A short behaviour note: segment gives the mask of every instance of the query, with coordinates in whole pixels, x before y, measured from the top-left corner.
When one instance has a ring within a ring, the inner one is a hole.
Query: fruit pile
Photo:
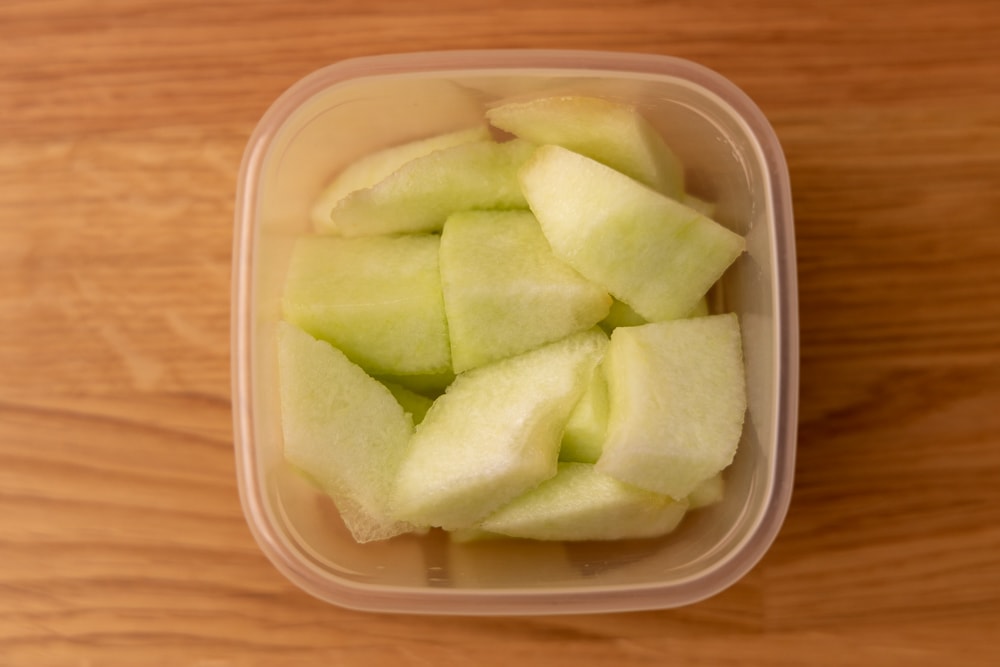
[[[313,211],[314,233],[297,239],[286,278],[278,357],[285,458],[332,497],[353,537],[361,543],[434,527],[466,539],[483,535],[560,540],[601,540],[658,536],[674,530],[688,509],[719,501],[723,492],[721,471],[733,461],[747,405],[740,330],[735,314],[709,314],[705,295],[746,247],[743,238],[712,220],[710,205],[685,193],[683,166],[636,107],[603,99],[571,96],[508,103],[488,110],[483,125],[384,149],[348,165],[321,195]]]

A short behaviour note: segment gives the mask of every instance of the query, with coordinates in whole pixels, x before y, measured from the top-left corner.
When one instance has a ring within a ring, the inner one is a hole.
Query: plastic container
[[[233,399],[237,472],[244,513],[261,549],[280,571],[309,594],[348,608],[394,612],[449,614],[545,614],[619,611],[675,607],[706,598],[733,584],[756,564],[776,536],[789,504],[793,480],[798,396],[798,326],[794,244],[788,170],[773,131],[758,108],[730,82],[699,65],[669,57],[621,53],[513,50],[413,53],[346,60],[317,71],[292,87],[270,107],[250,139],[242,166],[236,203],[233,308]],[[743,328],[750,405],[738,455],[726,473],[726,497],[720,504],[690,513],[673,534],[654,540],[568,544],[505,540],[456,545],[437,532],[358,546],[346,532],[331,501],[284,467],[275,362],[274,326],[280,315],[280,297],[291,241],[309,230],[308,211],[320,188],[344,165],[372,150],[480,121],[486,105],[503,99],[555,93],[580,93],[632,100],[659,129],[687,166],[690,192],[717,203],[716,219],[747,237],[749,250],[727,272],[716,295],[717,309],[739,313]]]

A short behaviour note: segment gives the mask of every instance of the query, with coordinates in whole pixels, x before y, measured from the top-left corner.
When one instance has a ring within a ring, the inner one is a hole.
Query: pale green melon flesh
[[[287,461],[304,472],[334,499],[347,527],[358,542],[385,539],[411,530],[412,526],[394,518],[389,512],[389,501],[398,465],[413,430],[412,421],[389,391],[327,342],[319,341],[291,324],[281,322],[278,326],[278,357],[284,452]]]
[[[529,211],[469,211],[452,215],[446,222],[441,236],[440,267],[444,302],[450,337],[453,369],[460,372],[527,351],[574,333],[590,328],[607,315],[611,300],[606,291],[585,278],[553,254],[534,216]]]
[[[409,235],[405,236],[346,239],[335,237],[302,237],[295,243],[286,282],[283,304],[285,318],[318,338],[329,341],[372,374],[427,374],[448,372],[451,368],[450,351],[439,273],[439,237],[435,235]]]
[[[534,489],[518,497],[492,514],[480,524],[480,529],[513,537],[543,540],[609,540],[657,537],[669,533],[679,524],[687,509],[687,503],[629,485],[598,471],[592,464],[565,462],[559,464],[557,474]]]
[[[556,96],[506,104],[487,110],[486,117],[493,125],[538,145],[554,144],[587,156],[672,197],[682,197],[684,186],[683,165],[656,130],[634,106],[605,99],[582,96]]]
[[[490,134],[487,125],[478,125],[393,146],[365,155],[342,170],[323,191],[317,199],[311,212],[311,217],[317,232],[327,233],[332,232],[331,211],[338,202],[352,192],[371,187],[382,181],[410,161],[439,150],[475,141],[489,140]]]
[[[564,431],[559,456],[562,461],[593,463],[599,458],[606,434],[608,415],[608,398],[607,385],[602,369],[599,364],[593,371],[585,392],[571,413]]]
[[[398,476],[393,502],[397,518],[419,525],[437,526],[452,530],[470,527],[506,502],[555,474],[560,440],[565,421],[583,391],[591,369],[597,364],[607,344],[607,336],[597,328],[565,338],[550,345],[460,374],[444,395],[437,399],[411,439]]]
[[[410,161],[373,187],[353,192],[339,202],[331,212],[331,225],[326,231],[350,237],[385,234],[440,231],[447,217],[453,212],[472,209],[523,209],[527,206],[517,178],[518,169],[534,150],[534,146],[522,140],[516,139],[508,142],[476,141],[436,151]]]
[[[603,363],[609,394],[609,419],[607,436],[596,468],[625,482],[679,499],[687,496],[703,482],[730,465],[740,440],[747,400],[739,324],[735,313],[615,329]]]
[[[541,146],[523,167],[520,173],[524,194],[554,252],[586,277],[599,284],[650,322],[685,317],[744,250],[744,238],[689,208],[593,160],[555,145]]]

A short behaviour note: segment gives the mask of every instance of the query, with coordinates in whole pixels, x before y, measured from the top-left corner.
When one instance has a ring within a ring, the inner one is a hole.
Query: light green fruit
[[[334,237],[301,237],[295,244],[286,281],[283,304],[285,318],[317,338],[329,341],[371,374],[424,374],[443,373],[450,370],[450,350],[439,272],[439,237],[435,235],[405,235],[407,236],[346,239]]]
[[[418,424],[422,421],[433,402],[431,398],[415,392],[399,384],[388,382],[383,382],[384,386],[389,390],[405,412],[411,416],[414,424]]]
[[[724,499],[725,483],[722,473],[719,473],[705,480],[695,487],[687,497],[689,509],[698,509],[719,503]]]
[[[524,194],[555,254],[629,306],[649,322],[685,317],[746,247],[744,238],[681,204],[600,163],[557,146],[541,146],[520,171]]]
[[[598,461],[606,434],[609,407],[607,385],[602,369],[599,364],[593,371],[584,393],[570,415],[563,434],[559,456],[562,461],[593,463]]]
[[[527,351],[574,333],[591,328],[607,314],[611,299],[606,291],[585,278],[553,254],[534,216],[528,211],[469,211],[454,214],[446,221],[441,237],[440,265],[443,294],[451,344],[452,361],[455,372],[460,372]]]
[[[325,231],[351,237],[386,234],[440,231],[447,217],[455,211],[474,209],[525,209],[526,204],[517,179],[517,171],[534,150],[533,144],[517,139],[508,142],[476,141],[436,151],[410,161],[373,187],[353,192],[337,204],[331,212],[331,224]]]
[[[281,410],[285,459],[305,473],[333,498],[347,527],[357,542],[385,539],[411,530],[412,526],[394,518],[389,511],[389,501],[399,462],[413,430],[412,421],[389,391],[327,342],[319,341],[291,324],[281,322],[278,326],[278,355]]]
[[[634,106],[605,99],[582,96],[558,96],[505,104],[488,110],[486,116],[492,125],[539,145],[555,144],[589,157],[631,177],[669,196],[681,197],[684,186],[683,165],[656,130]]]
[[[491,137],[487,125],[480,125],[393,146],[371,153],[350,164],[337,175],[318,197],[311,213],[312,220],[317,230],[322,233],[332,231],[331,211],[340,200],[355,191],[372,187],[386,178],[410,161],[439,150],[475,141],[487,140]]]
[[[738,317],[732,313],[615,329],[603,363],[609,394],[609,418],[607,436],[596,468],[627,483],[679,499],[687,497],[701,483],[730,465],[740,440],[746,407],[746,388]]]
[[[607,344],[607,336],[596,327],[532,351],[460,374],[444,395],[437,399],[411,439],[399,471],[393,502],[397,518],[419,525],[429,525],[454,530],[471,527],[500,506],[555,474],[560,440],[564,424],[583,391],[591,369],[597,364]]]
[[[491,515],[479,525],[482,530],[523,538],[542,540],[613,540],[657,537],[669,533],[679,524],[687,509],[687,503],[629,485],[598,471],[592,464],[565,462],[559,464],[557,474],[534,489],[518,497]]]

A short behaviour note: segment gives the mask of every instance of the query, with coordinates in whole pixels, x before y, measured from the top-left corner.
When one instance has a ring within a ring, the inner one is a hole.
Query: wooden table
[[[1000,665],[1000,13],[993,0],[801,2],[566,2],[509,0],[484,8],[454,0],[370,2],[135,0],[7,0],[0,9],[0,664],[5,665],[560,665]],[[315,68],[347,57],[386,52],[481,47],[558,47],[663,53],[694,59],[723,73],[751,95],[771,119],[787,153],[793,183],[800,276],[802,351],[801,425],[793,505],[773,549],[744,581],[704,603],[669,611],[597,616],[488,619],[372,615],[327,606],[296,589],[269,564],[251,538],[239,506],[232,453],[229,378],[230,247],[236,176],[244,144],[265,107],[286,87]]]

